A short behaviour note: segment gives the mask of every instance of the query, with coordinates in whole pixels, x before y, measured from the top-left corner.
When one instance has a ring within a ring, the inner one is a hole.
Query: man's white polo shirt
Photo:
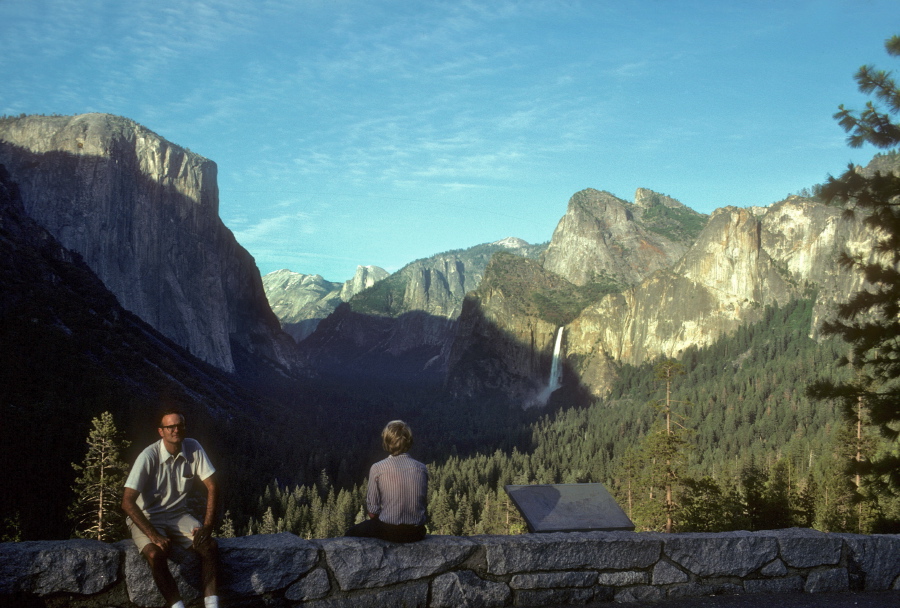
[[[205,480],[216,471],[203,449],[197,440],[185,438],[182,443],[182,451],[172,456],[165,448],[162,439],[144,449],[136,460],[124,485],[139,492],[136,504],[148,515],[160,513],[172,513],[187,512],[187,493],[193,482]]]

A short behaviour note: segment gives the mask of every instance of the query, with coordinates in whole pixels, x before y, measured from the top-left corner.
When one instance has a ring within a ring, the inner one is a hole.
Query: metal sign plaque
[[[582,483],[578,484],[515,485],[506,485],[505,490],[524,518],[530,532],[609,531],[633,531],[636,527],[601,483]]]

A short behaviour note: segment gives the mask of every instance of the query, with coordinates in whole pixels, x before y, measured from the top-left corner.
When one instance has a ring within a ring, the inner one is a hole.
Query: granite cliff
[[[559,295],[568,300],[577,293],[577,287],[561,276],[544,269],[539,262],[510,255],[496,254],[487,268],[484,279],[478,288],[466,298],[459,320],[459,328],[449,354],[447,384],[457,396],[491,395],[527,405],[536,404],[549,373],[554,338],[558,324],[548,318],[545,300],[534,296],[539,293],[549,299]]]
[[[266,300],[262,282],[252,257],[234,238],[218,217],[217,167],[211,161],[171,143],[128,119],[104,114],[87,114],[69,117],[32,116],[0,119],[0,160],[20,189],[26,212],[58,239],[63,246],[77,252],[125,307],[191,353],[225,371],[236,371],[236,356],[270,361],[287,368],[295,365],[292,340],[283,333]]]
[[[709,217],[690,210],[674,198],[639,188],[632,204],[605,192],[589,189],[574,194],[546,249],[524,250],[507,241],[465,251],[438,255],[412,264],[351,299],[348,306],[338,308],[309,339],[307,354],[334,370],[377,369],[379,374],[403,365],[406,376],[427,370],[458,396],[504,395],[516,403],[532,404],[547,383],[557,327],[564,326],[564,376],[595,397],[606,393],[621,363],[638,364],[661,355],[676,357],[691,345],[704,346],[744,324],[758,320],[766,307],[817,293],[814,330],[833,304],[861,286],[859,278],[842,270],[835,261],[842,250],[865,251],[869,239],[859,219],[846,218],[840,209],[797,195],[764,208],[720,208]]]
[[[632,286],[659,269],[670,267],[682,257],[707,219],[672,198],[644,189],[638,189],[633,205],[606,192],[586,188],[570,198],[567,211],[558,224],[543,259],[544,269],[561,275],[576,285],[608,281],[612,281]]]
[[[537,263],[522,263],[505,256],[496,256],[488,268],[483,282],[467,299],[448,365],[447,384],[453,394],[463,397],[473,397],[485,392],[505,392],[513,401],[526,405],[538,403],[549,374],[557,327],[577,323],[583,310],[674,264],[687,252],[707,221],[707,217],[689,209],[673,198],[644,189],[637,189],[633,205],[606,192],[588,189],[573,195],[548,247]],[[611,360],[604,360],[585,370],[594,375],[581,380],[592,390],[599,382],[603,388],[616,371]],[[577,348],[566,331],[566,349]],[[574,377],[570,366],[563,369],[570,382]]]
[[[644,189],[637,190],[633,204],[609,194],[590,189],[575,193],[548,246],[532,246],[519,239],[510,238],[468,249],[439,254],[410,264],[356,296],[321,323],[301,347],[310,365],[338,373],[401,373],[406,377],[418,375],[446,381],[456,394],[473,396],[484,390],[527,401],[541,390],[541,379],[549,370],[551,344],[557,326],[572,322],[583,309],[605,295],[638,283],[657,270],[673,266],[690,247],[708,219],[667,196]]]
[[[524,257],[535,258],[545,249],[542,245],[531,245],[521,239],[509,237],[502,240],[465,249],[450,251],[412,262],[375,286],[359,294],[350,301],[353,310],[364,313],[396,317],[409,312],[420,311],[430,315],[451,319],[459,316],[465,295],[481,283],[486,268],[492,256],[498,252],[507,252]]]
[[[570,327],[567,352],[582,359],[582,375],[588,378],[601,377],[593,368],[599,363],[603,370],[608,370],[608,360],[637,364],[660,355],[675,357],[690,345],[705,346],[742,324],[758,320],[765,306],[816,293],[816,313],[810,332],[814,334],[823,315],[828,315],[834,302],[842,300],[861,285],[859,277],[840,268],[836,260],[843,249],[858,250],[867,242],[861,221],[844,218],[841,211],[797,196],[763,209],[724,208],[717,211],[693,248],[671,270],[657,273],[633,289],[607,298],[586,310]],[[600,381],[595,388],[599,391],[605,384]]]

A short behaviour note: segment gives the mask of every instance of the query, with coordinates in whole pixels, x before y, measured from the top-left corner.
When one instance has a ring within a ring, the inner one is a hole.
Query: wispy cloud
[[[218,162],[222,215],[244,245],[268,264],[318,253],[322,264],[353,258],[368,264],[375,258],[352,247],[374,247],[374,235],[384,233],[388,251],[407,238],[395,227],[402,221],[419,243],[442,243],[456,235],[471,239],[504,221],[490,240],[513,233],[506,219],[518,215],[517,229],[557,221],[572,190],[590,186],[624,192],[652,181],[688,203],[728,178],[720,168],[758,158],[755,181],[742,172],[740,188],[755,188],[763,200],[778,173],[782,184],[801,165],[821,165],[818,175],[844,167],[843,134],[831,124],[832,108],[856,91],[850,74],[857,65],[883,57],[881,42],[897,9],[888,0],[870,0],[865,11],[853,11],[844,0],[744,7],[732,3],[639,1],[625,4],[575,0],[436,0],[425,3],[399,0],[206,0],[0,0],[0,114],[103,111],[124,115]],[[847,87],[823,87],[823,73],[835,65],[845,69]],[[441,222],[419,221],[415,214],[424,207]]]
[[[299,252],[316,232],[316,225],[309,215],[301,212],[252,219],[244,218],[236,218],[226,219],[226,223],[231,226],[235,237],[239,243],[253,253],[259,264],[266,268],[276,267],[285,267],[291,259],[308,258],[308,254],[300,256]],[[307,264],[293,268],[308,268],[314,266]]]
[[[648,73],[651,67],[651,63],[647,60],[624,63],[606,71],[607,73],[616,78],[632,78],[638,76],[642,76]]]

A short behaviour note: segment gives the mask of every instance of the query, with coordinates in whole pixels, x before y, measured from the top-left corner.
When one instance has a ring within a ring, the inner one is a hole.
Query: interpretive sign
[[[597,531],[633,531],[636,527],[601,483],[583,483],[578,484],[506,485],[505,490],[524,518],[530,532]]]

